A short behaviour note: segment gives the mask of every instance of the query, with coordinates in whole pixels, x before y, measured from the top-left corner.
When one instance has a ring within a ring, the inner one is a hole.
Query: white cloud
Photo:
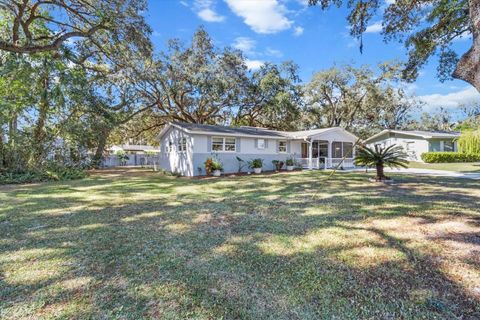
[[[382,31],[382,23],[383,22],[379,21],[377,22],[376,22],[371,25],[367,26],[365,33],[378,33]]]
[[[298,26],[294,28],[294,34],[295,36],[299,36],[303,34],[304,30],[304,28],[299,26]]]
[[[189,6],[187,2],[182,0],[181,2],[180,0],[180,4],[186,7],[188,7]]]
[[[266,55],[275,57],[279,58],[283,56],[283,53],[281,51],[267,47],[266,51],[265,52]]]
[[[455,42],[470,40],[472,39],[472,34],[469,30],[465,31],[453,40]]]
[[[258,60],[253,60],[247,59],[246,62],[247,68],[250,70],[258,70],[264,63],[264,61]]]
[[[196,14],[203,20],[209,22],[220,22],[224,20],[226,18],[225,17],[218,15],[216,12],[209,8],[205,8],[207,9],[203,9]]]
[[[290,28],[293,22],[286,17],[287,10],[285,6],[276,0],[264,0],[260,1],[242,0],[244,1],[236,0],[224,0],[233,12],[244,19],[244,23],[251,27],[254,32],[265,34],[270,34],[279,32]]]
[[[225,17],[220,15],[215,11],[214,6],[214,1],[212,0],[195,0],[194,5],[194,10],[196,11],[198,16],[203,20],[209,22],[221,22],[225,20]]]
[[[240,37],[236,38],[233,44],[233,47],[242,51],[245,53],[249,54],[253,53],[253,49],[254,49],[256,45],[256,41],[250,38],[246,37]]]
[[[432,94],[428,95],[418,96],[417,99],[425,103],[423,110],[424,112],[432,111],[440,107],[443,107],[451,110],[456,109],[466,104],[472,104],[470,103],[480,102],[480,93],[473,87],[466,87],[459,91],[446,94]]]

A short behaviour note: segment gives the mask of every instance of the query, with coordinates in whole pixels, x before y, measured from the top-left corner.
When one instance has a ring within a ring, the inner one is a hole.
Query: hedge
[[[475,162],[480,161],[480,154],[471,154],[455,152],[429,152],[421,154],[422,160],[427,163],[445,163],[466,162]]]
[[[16,184],[33,183],[51,181],[59,181],[79,179],[85,178],[87,174],[85,170],[77,168],[57,167],[48,169],[9,171],[0,169],[0,185],[7,184]]]

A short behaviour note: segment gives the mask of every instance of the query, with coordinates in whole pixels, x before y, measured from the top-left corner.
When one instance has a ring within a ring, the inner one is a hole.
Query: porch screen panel
[[[332,145],[332,157],[335,158],[342,158],[342,142],[333,142]]]
[[[353,149],[353,143],[347,142],[343,142],[343,156],[347,158],[351,158],[354,156],[352,155]]]
[[[328,157],[328,141],[326,141],[320,140],[318,143],[318,151],[319,157]]]

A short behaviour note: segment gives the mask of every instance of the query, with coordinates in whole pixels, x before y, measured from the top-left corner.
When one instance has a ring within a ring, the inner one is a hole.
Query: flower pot
[[[260,174],[262,172],[262,168],[255,168],[253,169],[255,173],[256,174]]]
[[[286,166],[287,171],[293,171],[294,170],[294,166],[293,165],[291,166]]]
[[[214,170],[213,172],[213,176],[217,177],[221,176],[221,171],[219,170]]]

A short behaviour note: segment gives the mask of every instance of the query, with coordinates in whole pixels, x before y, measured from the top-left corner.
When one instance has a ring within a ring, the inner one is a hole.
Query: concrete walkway
[[[451,171],[439,170],[426,169],[410,168],[395,169],[385,168],[385,172],[403,174],[407,174],[422,175],[431,176],[446,177],[463,178],[480,180],[480,173],[455,172]],[[370,171],[375,169],[369,169]]]

